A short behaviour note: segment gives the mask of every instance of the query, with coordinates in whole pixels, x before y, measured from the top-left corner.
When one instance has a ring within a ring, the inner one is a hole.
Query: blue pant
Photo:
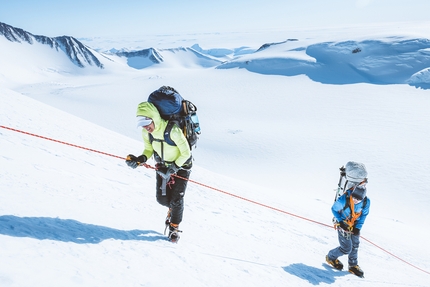
[[[341,231],[338,231],[338,238],[340,245],[340,246],[336,248],[329,251],[328,256],[330,260],[334,260],[343,255],[348,255],[348,262],[349,266],[353,266],[358,265],[358,258],[359,238],[361,238],[357,235],[351,235],[350,238],[346,238],[343,236]]]

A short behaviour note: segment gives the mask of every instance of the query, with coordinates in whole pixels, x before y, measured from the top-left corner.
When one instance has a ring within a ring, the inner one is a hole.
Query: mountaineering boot
[[[349,270],[348,271],[353,274],[361,278],[364,278],[364,273],[358,265],[354,265],[356,266],[349,266]]]
[[[179,232],[183,232],[179,230],[178,229],[179,225],[178,224],[170,223],[169,228],[169,233],[168,237],[170,241],[175,243],[180,239]]]
[[[338,259],[332,260],[329,259],[328,255],[326,255],[326,262],[334,268],[338,270],[342,270],[343,269],[343,265]]]
[[[166,231],[167,229],[170,225],[171,212],[171,208],[169,208],[167,214],[165,221],[165,227],[164,234],[166,234]]]

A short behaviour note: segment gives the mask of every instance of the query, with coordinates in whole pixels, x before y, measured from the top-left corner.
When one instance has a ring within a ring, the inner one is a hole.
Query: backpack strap
[[[352,197],[349,195],[347,195],[346,198],[345,206],[344,206],[343,210],[345,210],[348,208],[350,208],[351,212],[351,216],[350,220],[347,220],[348,224],[351,226],[353,226],[355,222],[356,219],[361,215],[362,211],[358,212],[360,213],[355,213],[354,211],[354,207],[352,206],[351,208],[352,202]],[[363,200],[362,210],[366,207],[367,203],[367,195]]]
[[[169,120],[164,132],[164,141],[168,144],[174,146],[176,146],[176,143],[171,139],[170,134],[174,125],[178,123],[174,120]]]
[[[161,143],[161,158],[160,155],[155,151],[154,150],[154,154],[156,161],[157,162],[161,162],[159,163],[165,164],[164,159],[164,142],[163,140],[155,139],[149,132],[148,134],[150,143],[152,144],[153,141],[156,141]]]
[[[347,194],[346,201],[345,205],[343,209],[344,210],[346,210],[349,206],[349,202],[350,198],[349,200],[350,196],[348,195]],[[363,200],[363,204],[362,209],[364,209],[366,207],[367,203],[367,195]]]
[[[164,136],[164,140],[156,139],[151,135],[153,134],[148,133],[150,142],[152,144],[153,141],[161,142],[165,142],[170,145],[175,146],[176,146],[175,142],[171,139],[170,134],[173,127],[176,122],[174,121],[169,121],[165,129],[163,134]]]
[[[368,200],[367,201],[367,196],[363,199],[363,203],[362,210],[366,207]]]
[[[163,134],[164,136],[164,140],[162,140],[154,138],[152,134],[150,133],[148,133],[149,140],[152,145],[153,140],[154,141],[162,143],[161,144],[161,158],[160,155],[156,152],[154,150],[155,155],[159,158],[161,163],[165,164],[164,157],[164,143],[166,143],[172,146],[176,146],[175,141],[174,143],[170,136],[170,133],[173,127],[176,122],[174,121],[169,121],[165,129]]]

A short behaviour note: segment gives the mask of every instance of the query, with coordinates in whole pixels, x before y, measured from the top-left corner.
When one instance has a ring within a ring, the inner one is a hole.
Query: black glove
[[[346,231],[350,231],[350,228],[346,222],[342,221],[340,222],[339,223],[339,227]]]
[[[145,155],[141,155],[137,157],[131,154],[129,154],[126,159],[126,164],[132,168],[135,168],[141,164],[141,163],[145,163],[147,159]]]
[[[169,179],[171,175],[176,173],[179,169],[179,167],[174,163],[172,163],[168,168],[166,172],[167,173],[160,172],[162,171],[157,171],[159,175],[165,179]]]
[[[360,229],[359,229],[354,226],[352,230],[352,233],[357,236],[361,235],[360,234]]]

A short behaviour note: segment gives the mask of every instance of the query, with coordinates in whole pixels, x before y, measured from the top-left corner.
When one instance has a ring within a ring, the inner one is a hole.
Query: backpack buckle
[[[196,113],[197,109],[197,107],[191,102],[187,100],[183,100],[182,105],[183,108],[182,108],[184,115],[188,115],[191,114]]]

